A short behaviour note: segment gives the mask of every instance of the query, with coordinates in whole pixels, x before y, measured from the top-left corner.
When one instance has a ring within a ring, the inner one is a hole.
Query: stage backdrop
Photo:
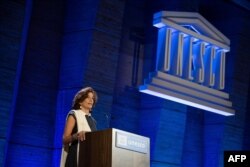
[[[154,1],[142,0],[137,1],[131,0],[99,0],[67,1],[47,0],[43,1],[35,0],[1,0],[0,5],[0,166],[12,167],[21,166],[34,166],[38,167],[51,166],[55,167],[59,166],[63,130],[67,113],[70,109],[74,94],[84,86],[91,86],[97,91],[99,99],[93,111],[93,115],[97,121],[98,129],[115,128],[139,134],[150,138],[150,159],[151,167],[201,167],[223,167],[223,150],[250,150],[250,136],[248,128],[250,120],[249,101],[249,74],[250,68],[249,63],[250,21],[249,3],[241,4],[236,1],[178,0],[172,1],[158,0]],[[149,72],[155,71],[158,29],[153,26],[153,14],[159,11],[180,11],[197,12],[231,40],[230,49],[226,56],[225,90],[230,96],[235,112],[234,116],[227,117],[139,92],[138,87],[143,84],[143,79],[148,77]]]

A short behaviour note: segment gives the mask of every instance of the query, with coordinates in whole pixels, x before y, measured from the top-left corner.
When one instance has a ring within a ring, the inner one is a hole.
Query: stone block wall
[[[30,17],[30,22],[21,31],[29,31],[21,38],[27,38],[27,41],[19,41],[20,45],[24,45],[23,52],[23,60],[22,60],[19,52],[18,63],[22,62],[21,67],[16,70],[20,73],[20,77],[16,76],[15,80],[18,84],[18,89],[15,89],[16,99],[14,104],[12,105],[13,111],[12,117],[8,128],[10,128],[8,145],[5,160],[5,166],[16,166],[19,164],[26,166],[46,166],[51,163],[54,134],[54,124],[58,83],[60,57],[60,53],[63,19],[62,15],[63,7],[63,3],[47,1],[34,1],[31,4],[29,1],[25,1],[26,7],[30,9],[30,11],[26,9],[22,17]]]
[[[19,61],[21,61],[22,57],[19,57],[22,46],[21,44],[23,32],[23,25],[25,17],[25,2],[23,1],[15,2],[17,1],[1,1],[0,4],[0,49],[0,110],[0,166],[3,166],[6,156],[6,152],[8,145],[10,126],[12,124],[13,108],[13,104],[15,101],[16,95],[15,91],[19,82],[15,80],[19,74],[18,69],[19,71]]]
[[[17,164],[25,166],[59,166],[62,141],[62,135],[66,116],[71,107],[73,96],[82,87],[91,86],[97,91],[99,98],[98,102],[93,111],[93,115],[97,121],[98,130],[112,127],[150,137],[151,157],[151,166],[155,167],[166,166],[176,167],[181,166],[208,166],[223,166],[223,150],[236,150],[249,149],[249,134],[248,130],[250,116],[249,111],[249,38],[249,12],[228,1],[170,1],[159,0],[155,1],[112,0],[80,1],[50,1],[28,0],[26,1],[0,1],[0,100],[0,166],[16,166]],[[226,91],[230,93],[230,97],[236,110],[236,115],[232,117],[225,117],[159,98],[143,94],[138,92],[138,87],[143,81],[155,68],[157,32],[152,24],[153,14],[161,10],[184,11],[198,12],[203,16],[231,40],[231,51],[227,54],[226,63]],[[133,65],[135,61],[139,62],[135,69]],[[133,78],[135,73],[138,78]]]

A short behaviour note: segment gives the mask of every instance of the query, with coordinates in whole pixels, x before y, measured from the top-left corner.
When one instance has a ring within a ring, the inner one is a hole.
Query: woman
[[[97,99],[97,95],[93,88],[89,87],[86,87],[77,92],[73,100],[72,109],[68,114],[67,116],[66,123],[63,136],[63,142],[64,146],[63,153],[61,159],[61,167],[77,167],[78,162],[78,158],[79,142],[85,140],[85,132],[95,131],[96,129],[96,122],[91,116],[92,107],[96,104]]]

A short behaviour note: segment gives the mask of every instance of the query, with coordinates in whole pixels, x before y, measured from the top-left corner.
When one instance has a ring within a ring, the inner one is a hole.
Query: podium
[[[78,166],[81,167],[150,167],[150,142],[149,138],[131,133],[116,129],[113,128],[105,130],[85,133],[85,140],[82,142],[80,142],[79,149],[79,161]]]

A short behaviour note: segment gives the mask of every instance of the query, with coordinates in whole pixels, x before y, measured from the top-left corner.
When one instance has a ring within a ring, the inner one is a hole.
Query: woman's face
[[[87,110],[91,110],[92,106],[93,108],[94,100],[94,94],[91,92],[89,92],[87,98],[86,98],[81,102],[79,103],[81,107]]]

